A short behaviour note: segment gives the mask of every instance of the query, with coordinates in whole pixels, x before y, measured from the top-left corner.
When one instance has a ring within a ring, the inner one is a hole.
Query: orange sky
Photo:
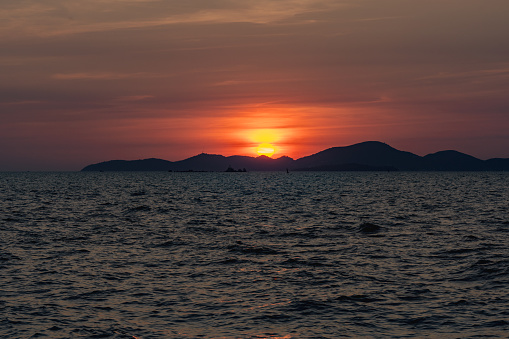
[[[154,157],[175,161],[190,157],[202,152],[227,155],[256,155],[256,147],[263,141],[259,131],[269,133],[276,150],[274,157],[285,155],[297,158],[329,148],[370,140],[384,141],[394,147],[422,155],[446,149],[454,149],[482,158],[509,157],[509,20],[509,2],[505,0],[433,0],[419,1],[397,0],[256,0],[231,1],[209,0],[165,0],[7,1],[0,8],[0,170],[78,170],[91,163],[115,159],[137,159]]]

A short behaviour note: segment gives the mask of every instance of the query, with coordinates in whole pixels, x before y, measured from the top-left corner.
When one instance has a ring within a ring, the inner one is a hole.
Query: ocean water
[[[0,173],[0,333],[3,338],[325,338],[369,337],[498,338],[509,336],[509,173],[348,173],[344,172],[266,173],[77,173]]]

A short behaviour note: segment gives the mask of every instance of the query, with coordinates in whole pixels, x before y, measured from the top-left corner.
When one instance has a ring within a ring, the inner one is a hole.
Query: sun
[[[271,157],[275,152],[275,148],[272,144],[268,143],[263,143],[259,145],[256,150],[258,154],[258,155],[262,156],[263,155],[269,157]]]

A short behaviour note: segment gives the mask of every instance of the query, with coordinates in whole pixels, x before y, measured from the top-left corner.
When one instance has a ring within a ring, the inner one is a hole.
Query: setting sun
[[[259,155],[261,156],[262,155],[270,157],[275,153],[275,147],[272,145],[268,143],[263,143],[259,145],[256,150],[258,154]]]
[[[249,112],[244,115],[246,116],[229,118],[227,122],[231,127],[231,144],[236,150],[230,152],[233,154],[241,154],[247,156],[259,155],[264,155],[268,157],[295,156],[296,145],[297,143],[296,137],[302,138],[306,137],[308,132],[303,128],[300,127],[301,123],[297,121],[294,114],[295,110],[290,108],[284,109],[277,109],[267,108],[259,112]],[[302,149],[297,155],[305,155],[306,150]],[[257,127],[262,126],[266,128]]]

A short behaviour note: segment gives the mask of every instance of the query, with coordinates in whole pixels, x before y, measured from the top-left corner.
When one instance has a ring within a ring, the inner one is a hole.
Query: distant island
[[[143,171],[214,172],[223,172],[230,168],[246,169],[250,171],[404,171],[509,171],[509,158],[498,158],[483,160],[474,157],[457,151],[451,150],[437,152],[422,157],[412,153],[398,150],[384,143],[376,141],[368,141],[348,146],[330,148],[309,156],[303,157],[295,160],[285,156],[275,159],[264,156],[255,157],[243,156],[226,156],[203,153],[184,160],[174,162],[155,158],[140,160],[113,160],[89,165],[83,168],[82,171]]]

